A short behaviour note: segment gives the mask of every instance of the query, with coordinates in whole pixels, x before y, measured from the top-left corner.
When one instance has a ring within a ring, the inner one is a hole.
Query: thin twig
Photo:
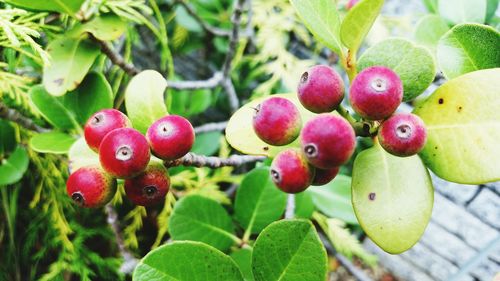
[[[111,45],[107,42],[101,40],[95,37],[91,34],[89,34],[90,39],[99,45],[103,53],[109,58],[112,63],[118,66],[122,69],[130,76],[134,76],[140,72],[141,71],[132,64],[128,63],[124,60],[124,59],[119,53],[114,51]]]
[[[227,37],[231,36],[230,35],[230,31],[214,27],[205,22],[191,6],[183,0],[177,0],[176,3],[178,3],[184,7],[188,14],[196,20],[207,33],[210,33],[216,36]]]
[[[216,131],[224,131],[227,126],[228,122],[226,121],[222,122],[214,123],[210,123],[193,128],[196,134],[211,132]]]
[[[110,226],[115,236],[118,246],[120,253],[123,257],[124,261],[121,266],[120,271],[125,274],[131,274],[135,268],[139,261],[139,260],[135,258],[133,254],[129,251],[125,245],[121,232],[119,224],[118,215],[115,210],[113,206],[109,202],[105,207],[107,218],[107,222]]]
[[[29,130],[30,130],[41,133],[48,132],[51,130],[39,126],[31,119],[27,117],[26,117],[14,109],[9,108],[5,104],[0,102],[0,118],[8,120],[14,122]]]
[[[184,166],[205,167],[214,168],[218,168],[226,166],[239,166],[247,163],[251,163],[264,160],[267,157],[263,156],[237,155],[233,155],[227,158],[214,157],[210,157],[196,154],[192,153],[188,153],[183,157],[179,159],[165,162],[164,165],[167,167]]]
[[[220,85],[221,82],[223,78],[223,76],[221,72],[215,72],[213,76],[210,78],[205,80],[183,81],[168,81],[168,87],[173,89],[182,90],[192,90],[201,89],[214,88]]]
[[[285,213],[285,219],[289,219],[294,218],[295,214],[295,194],[288,194],[287,201],[287,203]]]

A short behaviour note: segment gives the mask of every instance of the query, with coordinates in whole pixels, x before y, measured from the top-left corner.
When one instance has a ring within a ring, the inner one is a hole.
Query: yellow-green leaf
[[[127,23],[120,18],[116,15],[112,14],[105,14],[95,18],[90,21],[83,24],[79,24],[71,31],[69,33],[70,36],[81,36],[81,34],[86,32],[90,33],[97,38],[105,41],[109,41],[117,39],[125,32]]]

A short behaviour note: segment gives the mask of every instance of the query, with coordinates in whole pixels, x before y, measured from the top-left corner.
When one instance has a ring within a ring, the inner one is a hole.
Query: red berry
[[[132,127],[131,123],[125,114],[117,110],[113,109],[105,109],[95,113],[89,118],[84,127],[84,136],[87,143],[90,148],[95,151],[98,152],[100,144],[103,138],[110,132],[116,129],[121,128]]]
[[[310,164],[318,168],[325,169],[329,169],[340,166],[349,160],[354,151],[356,143],[356,138],[354,130],[346,120],[339,116],[326,113],[318,115],[306,123],[300,135],[301,147]]]
[[[323,65],[312,66],[307,72],[302,74],[298,89],[298,98],[303,106],[310,111],[317,113],[331,112],[336,109],[343,99],[344,97],[344,84],[339,74],[333,68]]]
[[[312,185],[319,186],[325,185],[331,181],[335,178],[339,171],[339,167],[333,167],[335,168],[327,169],[321,169],[317,168],[316,171],[315,177],[314,177]]]
[[[388,152],[397,156],[404,157],[414,155],[421,151],[425,145],[427,136],[424,122],[417,115],[400,113],[402,114],[396,114],[383,122],[378,131],[378,139],[382,147]]]
[[[381,120],[387,118],[393,114],[402,101],[403,95],[403,86],[399,77],[395,72],[388,68],[379,66],[373,66],[365,69],[360,73],[356,77],[352,83],[349,99],[354,110],[362,117],[369,120]]]
[[[127,197],[136,205],[147,206],[153,205],[163,201],[170,187],[170,181],[167,169],[161,164],[152,164],[141,174],[139,176],[125,180],[125,184],[124,184]]]
[[[303,191],[311,185],[314,176],[315,170],[307,161],[298,149],[289,149],[281,152],[273,159],[270,171],[273,182],[283,191],[289,193],[298,193]]]
[[[158,120],[149,127],[146,136],[154,155],[166,161],[173,160],[180,158],[189,152],[193,145],[195,137],[194,129],[189,121],[181,116],[173,115],[169,115]]]
[[[150,149],[147,140],[141,133],[134,129],[130,128],[120,128],[112,131],[102,140],[99,151],[100,162],[104,170],[113,176],[119,178],[128,178],[136,176],[145,170],[150,160]]]
[[[116,179],[107,174],[98,166],[86,166],[88,167],[83,167],[77,170],[69,176],[66,187],[67,193],[73,200],[79,206],[92,208],[104,206],[106,204],[111,200],[116,192],[117,186]]]
[[[260,104],[256,107],[253,119],[253,127],[255,132],[259,138],[270,145],[281,146],[289,144],[295,140],[299,135],[302,124],[300,113],[296,106],[290,101],[284,98],[276,97],[271,97]]]

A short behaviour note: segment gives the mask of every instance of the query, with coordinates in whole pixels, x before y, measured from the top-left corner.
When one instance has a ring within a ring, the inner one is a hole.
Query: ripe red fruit
[[[340,166],[349,160],[353,153],[355,148],[356,140],[355,132],[349,123],[342,117],[326,113],[318,115],[306,123],[303,128],[300,136],[301,146],[303,152],[309,162],[315,167],[323,169],[329,169]]]
[[[253,118],[253,127],[255,132],[259,138],[270,145],[281,146],[289,144],[295,140],[299,135],[302,123],[300,112],[292,102],[284,98],[276,97],[272,97],[259,104],[255,109],[255,114]]]
[[[276,186],[286,193],[298,193],[303,191],[310,186],[314,177],[315,171],[314,167],[312,167],[298,149],[289,149],[281,152],[273,159],[270,170],[272,179]]]
[[[127,197],[136,205],[147,206],[153,205],[162,202],[168,192],[170,185],[170,181],[167,169],[161,164],[153,164],[148,166],[144,172],[136,177],[125,180],[125,184],[124,184]]]
[[[99,151],[99,156],[100,162],[104,170],[113,176],[119,178],[129,178],[137,175],[145,170],[150,160],[150,149],[147,140],[141,133],[134,129],[130,128],[120,128],[112,131],[102,140]]]
[[[99,166],[86,166],[88,167],[83,167],[77,170],[69,176],[66,186],[67,193],[73,200],[77,204],[82,207],[94,208],[103,206],[111,200],[116,192],[117,186],[116,179],[105,173]]]
[[[317,113],[331,112],[336,109],[343,99],[344,97],[344,84],[339,74],[333,69],[325,65],[317,65],[302,74],[298,88],[298,98],[303,106],[310,111]]]
[[[89,118],[84,127],[84,136],[87,143],[90,148],[95,151],[98,152],[100,144],[102,140],[107,134],[115,129],[121,128],[132,127],[131,123],[126,115],[119,111],[114,109],[105,109],[95,113]]]
[[[352,83],[349,99],[354,110],[362,117],[369,120],[381,120],[391,116],[402,102],[403,94],[403,86],[399,77],[395,72],[388,68],[380,66],[373,66],[365,69],[360,73],[356,77]]]
[[[146,136],[154,155],[166,161],[173,160],[180,158],[189,152],[193,145],[195,137],[194,129],[189,121],[181,116],[173,115],[169,115],[158,120],[149,127]]]
[[[333,167],[335,168],[327,169],[321,169],[317,168],[315,176],[313,180],[312,185],[319,186],[325,185],[331,181],[335,178],[339,171],[339,167]]]
[[[378,136],[379,144],[388,152],[396,156],[405,157],[417,154],[422,150],[426,142],[427,136],[424,122],[417,115],[400,113],[394,115],[388,119],[379,127]]]

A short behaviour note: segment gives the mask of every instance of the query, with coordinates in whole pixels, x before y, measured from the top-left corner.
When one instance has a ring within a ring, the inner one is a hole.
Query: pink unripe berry
[[[298,97],[302,105],[311,112],[320,113],[330,112],[336,109],[342,101],[344,97],[344,84],[341,77],[335,70],[328,66],[324,65],[318,65],[312,67],[307,71],[302,74],[298,88]]]
[[[127,197],[136,205],[149,206],[159,203],[163,201],[170,187],[170,181],[167,169],[161,164],[153,164],[148,166],[146,170],[141,174],[133,178],[125,180],[125,184],[124,185]]]
[[[195,138],[195,132],[190,122],[186,118],[175,115],[169,115],[158,120],[151,125],[148,130],[146,136],[154,155],[166,161],[174,160],[180,158],[189,152],[193,145]]]
[[[271,166],[270,171],[272,179],[276,186],[286,193],[298,193],[303,191],[310,186],[314,177],[315,169],[307,161],[298,149],[287,149],[277,154],[273,160]]]
[[[329,169],[340,166],[348,161],[352,155],[354,151],[356,143],[356,138],[354,130],[346,120],[339,116],[326,113],[318,115],[306,123],[303,128],[300,135],[301,148],[309,163],[318,168],[325,169]]]
[[[346,9],[349,10],[355,5],[358,4],[356,3],[360,1],[358,0],[349,0],[347,4],[346,5]]]
[[[378,140],[382,147],[388,152],[396,156],[405,157],[414,155],[421,151],[425,145],[427,137],[425,125],[421,118],[416,115],[408,113],[409,114],[401,113],[394,115],[382,123],[378,132]]]
[[[272,97],[259,104],[255,109],[255,114],[253,118],[253,127],[255,132],[259,138],[270,145],[281,146],[289,144],[295,140],[299,135],[302,124],[300,113],[296,106],[290,101],[284,98],[276,97]]]
[[[99,151],[99,157],[101,165],[106,172],[117,178],[128,178],[136,176],[145,170],[150,160],[150,150],[149,145],[146,139],[141,133],[134,129],[130,128],[120,128],[112,131],[102,140]]]
[[[83,167],[77,170],[70,175],[67,181],[66,188],[67,193],[75,203],[82,207],[87,207],[92,208],[101,207],[108,203],[113,197],[116,192],[117,186],[116,179],[107,174],[98,166],[86,166],[88,167]]]
[[[354,110],[362,117],[369,120],[381,120],[387,118],[393,114],[402,101],[403,95],[403,85],[398,75],[389,68],[380,66],[374,66],[365,69],[356,76],[351,86],[349,99]]]
[[[312,185],[317,186],[321,186],[326,184],[332,181],[337,175],[339,171],[339,167],[333,167],[335,168],[327,169],[322,169],[316,168],[316,172]]]
[[[84,127],[84,136],[87,143],[90,148],[96,152],[99,150],[99,147],[102,140],[108,133],[116,129],[121,128],[132,127],[131,123],[126,115],[119,111],[114,109],[105,109],[95,113],[89,118]]]

